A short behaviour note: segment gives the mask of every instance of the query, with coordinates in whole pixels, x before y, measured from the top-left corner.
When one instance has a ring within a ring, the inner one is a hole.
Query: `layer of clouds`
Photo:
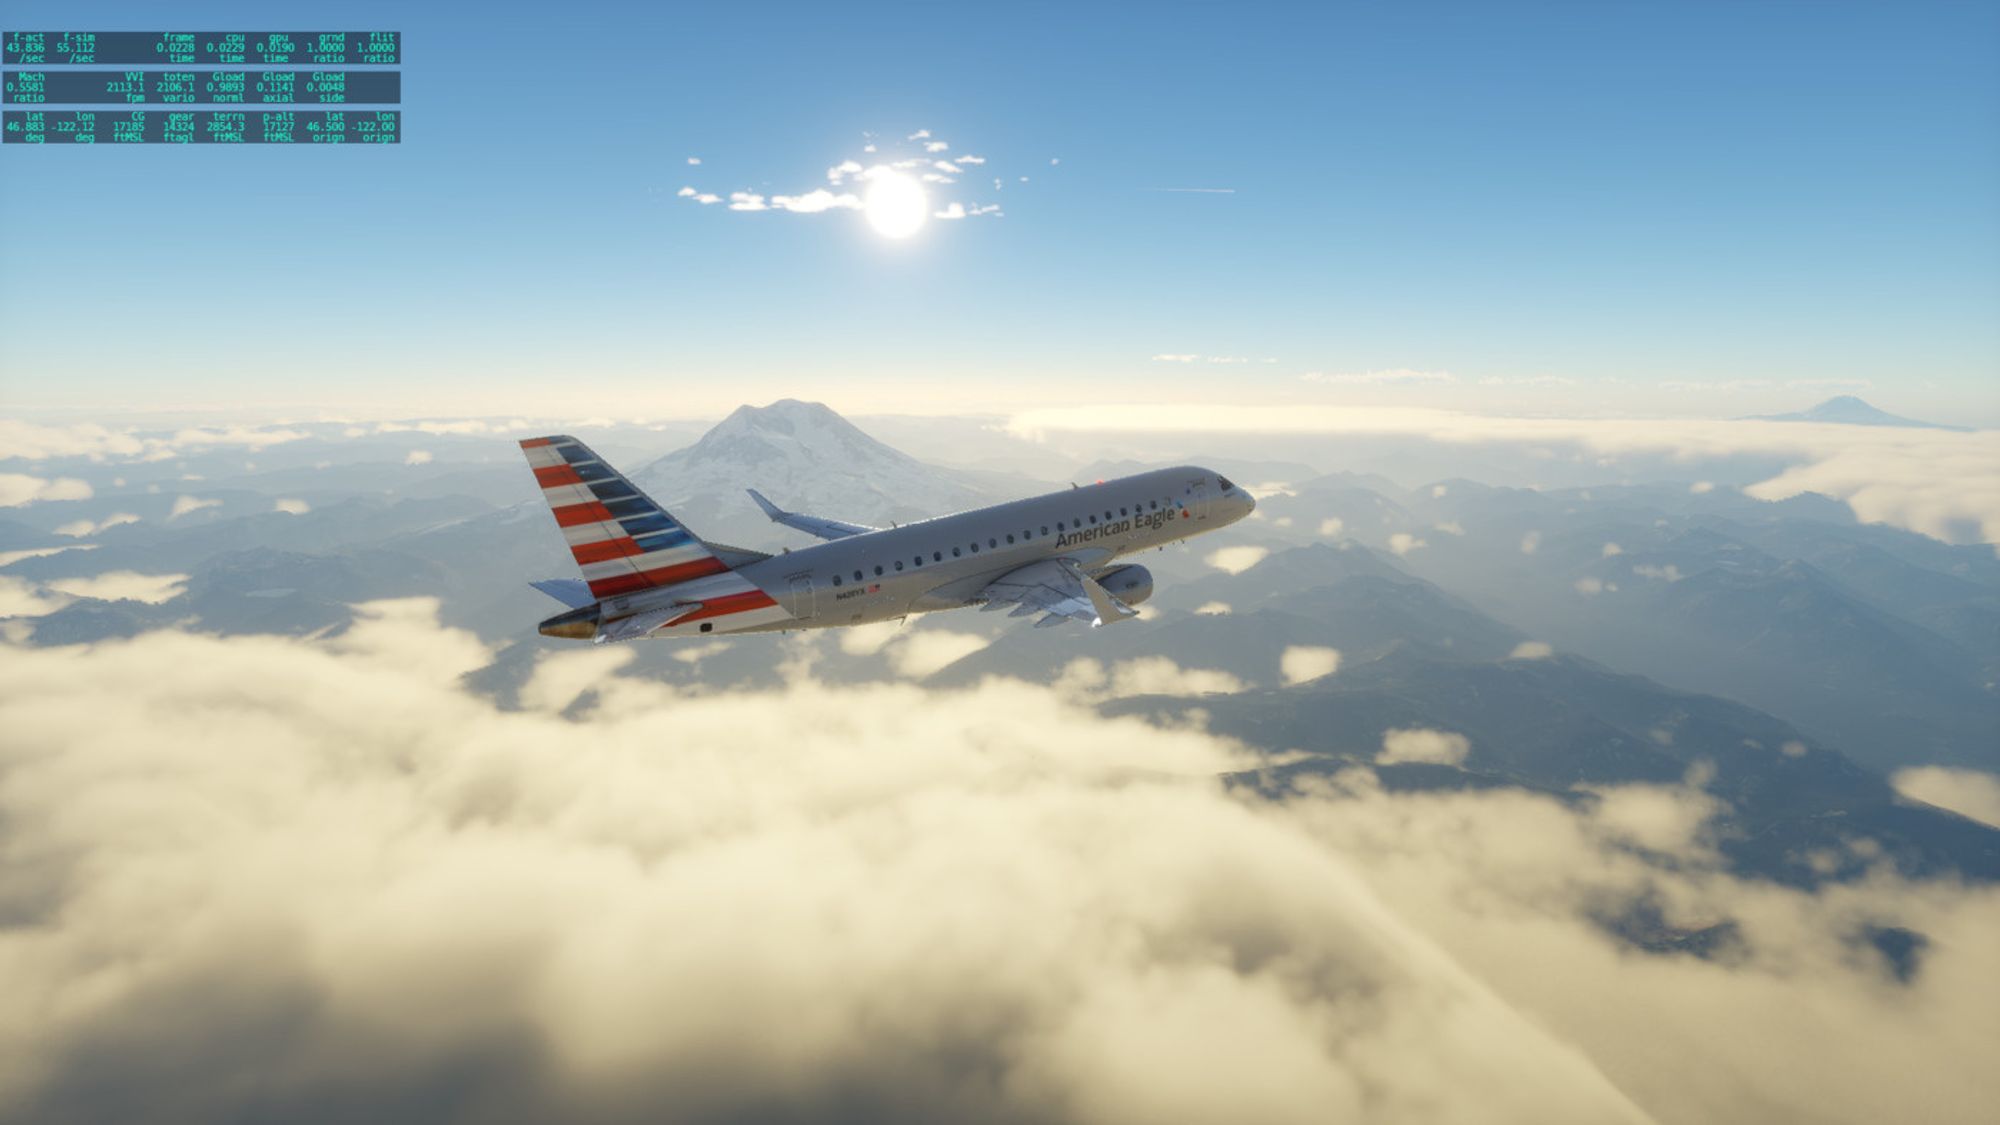
[[[13,418],[0,418],[0,457],[39,460],[60,457],[152,461],[171,459],[184,453],[226,447],[257,449],[299,440],[307,436],[304,432],[288,427],[229,425],[189,427],[171,431],[141,432],[130,429],[114,429],[95,423],[49,425]]]
[[[1011,433],[1033,439],[1053,431],[1380,434],[1406,434],[1445,442],[1571,443],[1602,455],[1668,453],[1685,459],[1760,454],[1798,459],[1798,465],[1744,490],[1755,499],[1778,500],[1810,491],[1845,501],[1863,521],[1887,523],[1955,542],[1969,537],[2000,544],[2000,431],[1959,432],[1891,427],[1730,420],[1505,418],[1419,408],[1384,408],[1312,404],[1264,405],[1232,403],[1185,405],[1142,403],[1042,409],[1018,414],[1008,423]]]
[[[831,687],[797,676],[780,690],[735,695],[682,691],[628,677],[636,651],[582,648],[541,658],[512,711],[468,692],[458,678],[494,655],[468,634],[438,627],[429,603],[373,604],[345,634],[316,641],[161,633],[91,647],[0,650],[0,812],[7,863],[0,867],[0,1116],[24,1120],[640,1120],[1293,1121],[1984,1120],[1993,1102],[2000,894],[1878,878],[1816,894],[1737,882],[1707,863],[1699,779],[1647,793],[1599,793],[1576,807],[1528,793],[1387,794],[1359,767],[1274,803],[1236,794],[1214,776],[1249,764],[1242,749],[1190,727],[1102,717],[1068,693],[1001,680],[946,694],[893,683]],[[1682,929],[1729,921],[1739,933],[1728,958],[1642,955],[1607,934],[1601,918],[1640,903]],[[1927,935],[1923,967],[1904,985],[1852,935],[1888,923]]]
[[[1551,645],[1545,642],[1537,641],[1523,641],[1516,645],[1509,654],[1509,659],[1528,660],[1547,659],[1553,657],[1553,649]]]

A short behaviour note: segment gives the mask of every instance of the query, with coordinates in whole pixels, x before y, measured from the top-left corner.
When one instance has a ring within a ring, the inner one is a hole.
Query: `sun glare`
[[[879,234],[892,239],[904,239],[916,233],[928,218],[929,203],[923,188],[911,178],[884,170],[873,177],[866,195],[865,212],[868,222]]]

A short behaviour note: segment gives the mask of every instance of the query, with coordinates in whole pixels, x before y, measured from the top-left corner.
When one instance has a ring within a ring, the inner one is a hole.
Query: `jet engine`
[[[1153,578],[1145,567],[1137,565],[1122,565],[1095,576],[1095,580],[1107,591],[1128,605],[1137,606],[1152,595],[1154,587]]]

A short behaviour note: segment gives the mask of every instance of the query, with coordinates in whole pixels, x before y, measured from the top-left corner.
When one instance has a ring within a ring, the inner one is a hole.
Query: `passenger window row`
[[[1055,528],[1057,533],[1085,526],[1084,518],[1077,518],[1067,525],[1062,521],[1057,521]],[[1024,528],[1019,537],[1019,542],[1028,542],[1037,537],[1032,529]],[[920,552],[911,559],[910,568],[921,568],[925,563]],[[866,570],[857,569],[852,572],[853,582],[866,581]],[[1000,546],[999,537],[995,536],[987,539],[987,549],[996,549]],[[931,560],[934,564],[943,562],[943,551],[932,551]],[[874,576],[885,576],[885,565],[877,564],[872,567]],[[843,576],[836,574],[831,577],[831,585],[837,587],[843,586]],[[902,572],[906,567],[899,558],[892,563],[894,572]],[[1131,508],[1121,506],[1118,510],[1119,516],[1129,516],[1136,505]],[[980,552],[980,544],[975,540],[968,545],[972,554]],[[962,549],[954,545],[950,552],[954,558],[963,557]],[[1148,501],[1147,510],[1159,510],[1160,500]],[[1009,533],[1004,536],[1007,544],[1017,544],[1016,535]],[[1039,533],[1043,538],[1050,534],[1049,526],[1041,525]],[[1096,525],[1099,519],[1093,514],[1087,517],[1089,525]],[[1111,510],[1107,508],[1103,518],[1108,522],[1114,518]],[[1171,509],[1172,502],[1170,498],[1167,502]]]

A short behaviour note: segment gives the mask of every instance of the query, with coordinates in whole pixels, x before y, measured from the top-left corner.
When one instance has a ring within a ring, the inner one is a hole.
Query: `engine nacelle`
[[[1154,589],[1153,577],[1145,567],[1137,565],[1123,565],[1095,576],[1097,582],[1107,591],[1128,605],[1136,606],[1150,597]]]

